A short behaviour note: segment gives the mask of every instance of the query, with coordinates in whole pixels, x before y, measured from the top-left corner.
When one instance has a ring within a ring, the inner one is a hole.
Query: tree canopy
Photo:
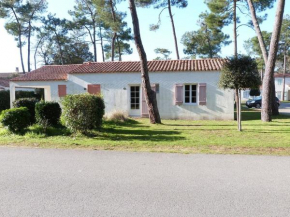
[[[184,53],[195,56],[210,58],[218,57],[222,46],[225,46],[231,43],[229,39],[229,35],[223,33],[220,26],[213,26],[209,27],[206,21],[210,15],[207,13],[202,13],[198,22],[200,28],[196,31],[187,32],[182,36],[181,43],[185,46]]]
[[[260,84],[261,86],[261,81],[260,74],[259,74],[256,61],[252,58],[248,56],[240,55],[238,55],[238,57],[233,56],[228,58],[222,69],[219,84],[220,87],[226,89],[242,89],[253,88],[251,89],[258,88]]]

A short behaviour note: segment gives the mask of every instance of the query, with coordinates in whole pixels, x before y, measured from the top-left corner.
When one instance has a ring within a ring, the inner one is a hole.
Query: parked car
[[[260,96],[258,97],[257,97],[254,99],[250,99],[246,102],[246,106],[249,108],[255,107],[256,108],[261,108],[262,102],[262,97]],[[280,101],[276,96],[275,99],[276,97],[276,103],[278,104],[278,108],[280,105]]]

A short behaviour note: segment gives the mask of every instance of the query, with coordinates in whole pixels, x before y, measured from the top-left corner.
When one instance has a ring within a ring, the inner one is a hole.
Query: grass
[[[290,155],[290,119],[286,116],[277,116],[271,123],[262,123],[260,120],[260,112],[252,109],[243,108],[243,131],[238,133],[236,121],[208,121],[204,120],[200,121],[182,120],[163,120],[161,125],[150,125],[148,119],[130,119],[123,123],[105,122],[101,132],[94,131],[89,135],[73,135],[65,128],[49,128],[46,134],[43,134],[41,129],[37,126],[33,126],[23,135],[17,135],[11,134],[5,129],[0,127],[0,145],[5,146],[21,146],[47,148],[75,148],[101,150],[145,151],[155,152],[194,153],[231,154],[254,154],[277,155]]]

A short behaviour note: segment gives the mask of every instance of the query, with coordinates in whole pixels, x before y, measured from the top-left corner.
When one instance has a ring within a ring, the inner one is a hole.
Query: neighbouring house
[[[275,87],[276,95],[279,100],[282,100],[283,86],[284,74],[277,73],[276,72],[274,76],[275,80]],[[290,100],[290,74],[285,74],[285,85],[284,96],[284,100]]]
[[[0,91],[3,90],[9,90],[10,86],[9,88],[9,80],[20,75],[19,72],[16,72],[12,73],[0,73]],[[33,88],[17,88],[17,91],[35,91],[35,89]]]
[[[276,97],[280,100],[282,100],[283,86],[284,74],[282,73],[275,73],[274,76],[275,81],[275,85]],[[284,100],[290,100],[290,73],[286,73],[285,76],[285,87],[284,96]],[[241,94],[242,100],[246,101],[247,100],[250,98],[254,98],[249,95],[250,90],[248,88],[247,90],[243,90]],[[261,90],[260,89],[262,95],[262,88]]]
[[[8,90],[9,88],[9,79],[5,78],[1,78],[0,76],[0,91],[3,90]]]
[[[3,90],[9,90],[9,80],[13,75],[13,73],[0,73],[0,91]]]
[[[61,101],[61,98],[68,94],[78,94],[87,92],[91,94],[101,94],[104,98],[107,114],[116,111],[122,111],[133,117],[147,117],[148,113],[147,106],[143,94],[139,60],[130,62],[90,62],[79,65],[45,66],[19,77],[15,78],[10,81],[11,105],[15,97],[15,88],[19,87],[26,88],[44,88],[45,96],[45,100],[50,101]],[[202,59],[200,60],[178,60],[156,61],[148,61],[150,80],[153,89],[156,93],[159,111],[162,119],[215,119],[234,120],[234,95],[232,90],[223,90],[218,87],[221,67],[225,61],[224,59]]]

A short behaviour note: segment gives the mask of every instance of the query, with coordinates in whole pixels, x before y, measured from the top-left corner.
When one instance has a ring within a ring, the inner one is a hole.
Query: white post
[[[50,86],[48,86],[44,88],[44,97],[45,99],[43,100],[47,101],[51,101],[52,100],[51,97],[51,91]]]
[[[15,83],[14,85],[11,81],[10,83],[10,108],[13,108],[13,102],[14,102],[16,97],[15,96]]]

